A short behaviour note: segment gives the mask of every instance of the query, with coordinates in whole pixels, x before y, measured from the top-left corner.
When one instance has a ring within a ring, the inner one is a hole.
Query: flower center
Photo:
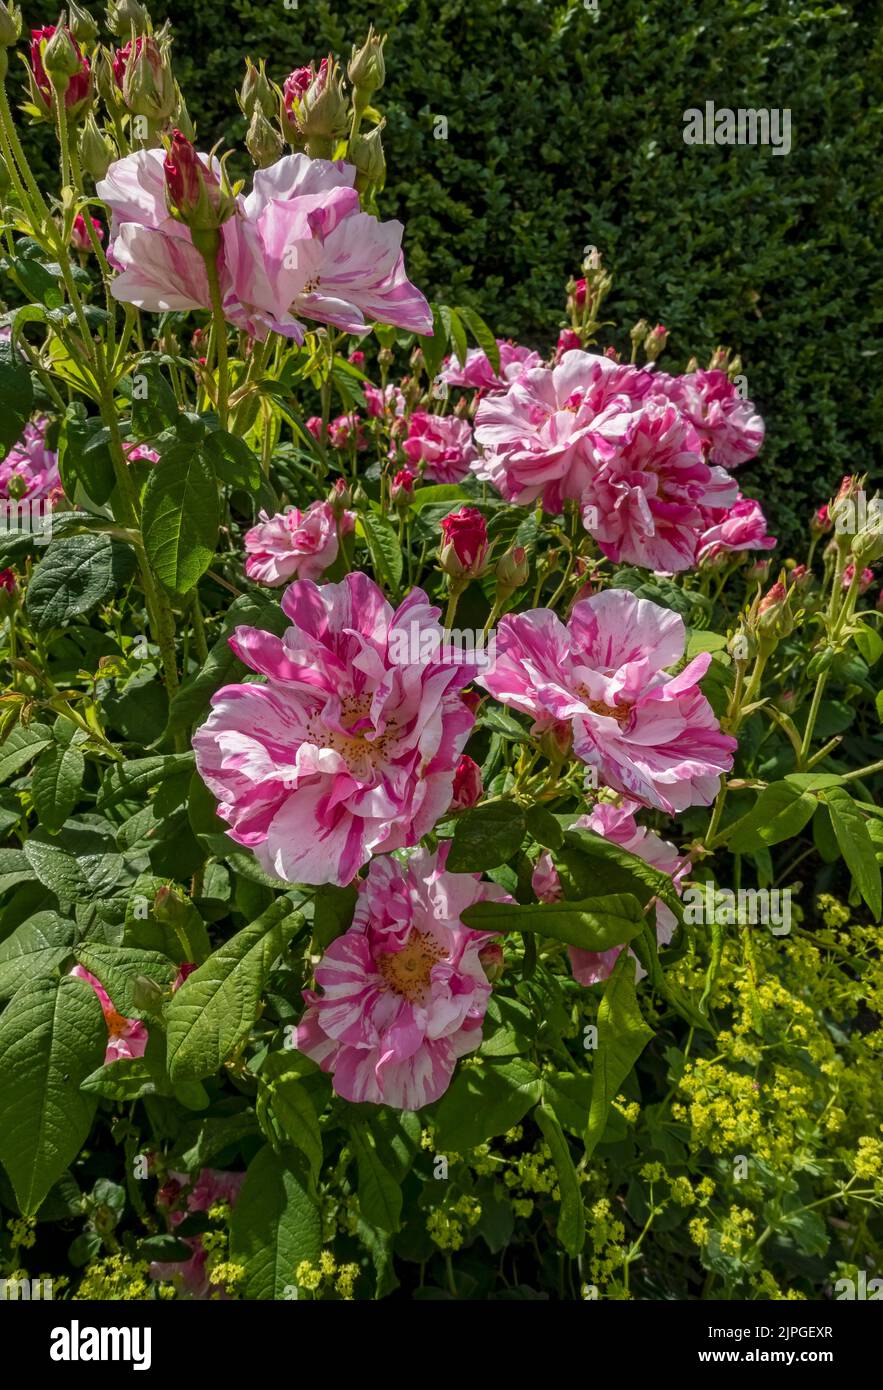
[[[124,1033],[127,1027],[129,1021],[111,1008],[104,1013],[110,1039],[115,1039],[121,1037]]]
[[[429,935],[412,930],[403,948],[399,951],[378,956],[377,968],[389,990],[413,1003],[422,1003],[429,991],[432,967],[445,957],[445,952]]]
[[[388,761],[388,746],[396,737],[396,730],[392,728],[370,740],[365,735],[375,732],[370,719],[371,693],[360,695],[346,695],[342,697],[339,723],[345,733],[327,726],[321,713],[313,714],[308,723],[309,738],[319,746],[339,752],[352,776],[366,778],[375,767]]]
[[[631,707],[625,704],[612,707],[601,701],[593,701],[589,700],[587,705],[591,711],[602,716],[612,718],[622,727],[627,723],[631,713]]]
[[[301,292],[302,295],[309,295],[315,293],[321,282],[321,277],[317,274],[309,279],[304,286]]]

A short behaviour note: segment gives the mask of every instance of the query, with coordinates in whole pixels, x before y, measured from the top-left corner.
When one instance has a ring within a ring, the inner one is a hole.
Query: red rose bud
[[[829,504],[826,503],[819,507],[811,519],[810,528],[813,535],[820,536],[829,533],[834,525],[831,517]]]
[[[480,769],[473,759],[464,754],[460,759],[454,775],[451,803],[449,809],[452,812],[468,809],[476,804],[482,795],[483,787]]]
[[[875,577],[872,569],[866,567],[860,573],[858,584],[858,594],[863,595],[873,583]],[[856,564],[850,563],[845,567],[842,578],[842,585],[844,589],[850,588],[856,575]]]
[[[581,348],[581,340],[578,333],[571,329],[563,329],[559,335],[556,350],[556,360],[560,359],[564,353]]]
[[[308,145],[307,153],[314,157],[331,157],[334,143],[346,134],[348,127],[348,105],[343,89],[343,80],[332,56],[321,60],[318,72],[313,67],[297,69],[284,83],[282,109],[284,133],[292,145]]]
[[[587,293],[587,283],[585,278],[581,278],[576,280],[572,294],[573,302],[578,309],[582,309],[585,306]]]
[[[163,165],[166,183],[167,201],[171,215],[189,227],[192,233],[215,232],[235,211],[235,200],[222,170],[221,176],[200,159],[194,146],[179,130],[174,130]]]
[[[482,573],[488,553],[487,524],[481,513],[474,507],[464,506],[459,511],[444,518],[441,523],[444,538],[440,553],[440,564],[445,573],[454,578],[476,578]]]
[[[32,31],[29,80],[30,94],[38,110],[46,117],[51,117],[53,108],[53,85],[63,94],[65,108],[69,119],[73,120],[84,110],[91,98],[91,72],[89,63],[76,41],[66,27],[48,26],[42,29]]]
[[[71,243],[77,251],[87,253],[93,250],[93,245],[89,235],[87,223],[83,214],[78,214],[75,219],[71,234]],[[104,229],[101,222],[94,218],[90,218],[92,225],[99,242],[104,242]]]
[[[414,492],[414,484],[417,476],[408,468],[403,468],[396,473],[391,483],[390,496],[393,505],[403,511],[408,509]]]
[[[776,641],[791,634],[794,627],[794,620],[790,605],[790,596],[782,579],[774,583],[757,605],[756,614],[756,629],[761,640]]]
[[[465,690],[461,692],[461,700],[474,717],[477,713],[485,697],[483,692],[475,690]]]
[[[490,942],[479,950],[478,957],[486,976],[488,983],[493,984],[502,976],[505,966],[504,954],[501,946],[495,942]]]
[[[660,356],[666,345],[669,336],[666,328],[661,324],[657,324],[648,334],[644,342],[644,352],[648,361],[654,361]]]
[[[0,572],[0,590],[13,594],[16,589],[16,578],[14,572],[10,569],[6,569]]]
[[[357,349],[348,354],[348,361],[360,369],[364,368],[366,357],[363,351]]]

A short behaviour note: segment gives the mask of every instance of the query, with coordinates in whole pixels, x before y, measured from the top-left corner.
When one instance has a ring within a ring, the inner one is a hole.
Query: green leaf
[[[468,345],[465,330],[457,309],[446,305],[441,305],[440,311],[447,335],[460,366],[465,366],[468,349]]]
[[[322,1224],[318,1207],[310,1195],[297,1151],[288,1149],[278,1156],[268,1144],[252,1159],[231,1218],[231,1259],[245,1269],[244,1298],[254,1301],[285,1299],[287,1289],[294,1289],[296,1270],[302,1261],[317,1262],[322,1246]]]
[[[150,1034],[147,1049],[142,1057],[122,1057],[98,1068],[83,1080],[80,1088],[83,1093],[119,1102],[130,1102],[151,1095],[171,1096],[173,1092],[164,1065],[165,1041],[159,1029],[153,1029]]]
[[[0,781],[5,781],[23,768],[30,761],[53,743],[53,734],[50,727],[40,724],[32,724],[28,726],[20,725],[11,730],[0,749]]]
[[[178,989],[167,1007],[169,1073],[173,1081],[204,1078],[216,1072],[239,1045],[245,1041],[256,1018],[270,968],[303,922],[302,914],[294,910],[290,901],[284,897],[277,899],[257,920],[222,944]]]
[[[430,383],[436,377],[446,352],[448,340],[448,334],[443,315],[443,309],[439,305],[432,303],[431,307],[433,315],[432,334],[421,338],[420,345]]]
[[[24,845],[24,852],[38,880],[62,899],[73,901],[109,896],[119,880],[123,869],[123,859],[115,850],[113,839],[93,826],[69,822],[56,837],[38,828]]]
[[[543,806],[537,804],[530,807],[526,813],[526,823],[528,832],[537,843],[547,849],[558,850],[564,842],[564,832],[558,819]]]
[[[544,1097],[543,1103],[536,1109],[535,1118],[551,1152],[558,1175],[560,1195],[560,1207],[557,1228],[558,1239],[570,1257],[575,1259],[582,1253],[586,1233],[584,1208],[579,1181],[567,1140],[557,1119]]]
[[[488,1139],[505,1133],[519,1122],[540,1097],[542,1087],[541,1074],[535,1065],[521,1058],[502,1062],[484,1060],[461,1065],[450,1087],[438,1103],[432,1123],[440,1150],[461,1153],[474,1148]]]
[[[168,452],[152,470],[145,493],[142,517],[142,531],[145,547],[153,569],[165,587],[172,593],[185,594],[191,590],[212,562],[217,545],[220,517],[217,481],[198,450],[182,444]]]
[[[26,594],[25,607],[38,631],[66,627],[75,617],[85,616],[120,590],[135,573],[135,557],[131,548],[105,535],[72,535],[53,541],[33,572]]]
[[[485,321],[473,308],[458,305],[458,314],[478,345],[488,358],[495,374],[499,375],[500,369],[500,351],[493,333]]]
[[[206,436],[202,446],[219,480],[228,485],[245,491],[256,492],[260,487],[262,474],[259,460],[243,439],[224,431],[218,430]]]
[[[32,978],[50,976],[71,956],[75,937],[75,924],[50,911],[36,913],[18,927],[0,944],[0,1000],[8,999],[26,982]]]
[[[275,1122],[276,1130],[283,1140],[301,1150],[308,1162],[313,1183],[318,1183],[323,1160],[323,1146],[318,1114],[312,1095],[304,1083],[303,1055],[295,1052],[271,1053],[265,1060],[259,1074],[260,1088],[257,1114],[270,1115]],[[278,1150],[283,1146],[274,1140],[273,1132],[263,1125],[274,1148]],[[314,1073],[315,1067],[312,1063],[307,1075]]]
[[[641,905],[632,894],[614,894],[591,899],[522,905],[482,901],[467,909],[462,916],[463,922],[473,929],[497,933],[511,930],[535,933],[555,939],[588,951],[601,952],[630,941],[641,931],[644,921]]]
[[[837,841],[855,884],[875,918],[879,920],[881,912],[881,873],[865,818],[856,806],[848,792],[841,788],[828,788],[823,795]]]
[[[79,481],[89,498],[97,505],[103,506],[111,496],[116,482],[112,457],[110,451],[110,433],[99,417],[87,417],[82,402],[76,401],[69,405],[67,415],[62,425],[59,441],[59,468],[67,495],[74,496],[74,484]]]
[[[437,484],[417,487],[411,503],[411,510],[417,512],[430,505],[451,504],[470,501],[470,496],[461,486],[454,484]]]
[[[343,887],[332,885],[323,885],[316,891],[313,925],[313,934],[318,946],[324,950],[351,925],[358,895],[355,885],[351,884]]]
[[[363,1217],[372,1227],[389,1234],[394,1234],[401,1228],[402,1190],[400,1184],[384,1165],[373,1133],[367,1125],[355,1124],[349,1128],[350,1142],[357,1161],[359,1203]]]
[[[601,873],[601,886],[615,892],[633,893],[645,906],[651,896],[657,898],[671,910],[680,923],[683,919],[683,908],[679,894],[670,875],[648,863],[634,853],[586,828],[569,829],[565,835],[566,844],[594,863],[578,865],[566,852],[555,859],[567,893],[567,879],[578,874],[579,896],[589,896],[592,881],[597,888],[597,873]]]
[[[521,847],[526,831],[524,813],[513,801],[484,802],[468,810],[458,818],[447,862],[447,869],[452,872],[475,872],[495,868],[509,860]]]
[[[29,369],[20,361],[18,353],[14,351],[10,343],[2,343],[0,347],[0,441],[3,458],[21,436],[33,408],[33,387]]]
[[[761,791],[752,810],[729,827],[726,833],[726,843],[729,850],[738,853],[748,853],[763,846],[771,846],[797,836],[814,814],[818,803],[814,795],[787,781],[773,782]]]
[[[85,760],[81,751],[74,745],[64,747],[56,744],[42,753],[33,771],[31,787],[35,810],[40,823],[49,830],[60,830],[75,807],[81,791],[85,772]]]
[[[104,776],[96,803],[99,810],[106,811],[125,801],[141,802],[148,790],[170,778],[179,776],[193,769],[195,756],[191,753],[161,755],[132,760],[112,765]]]
[[[0,1159],[10,1178],[23,1215],[33,1215],[51,1188],[77,1155],[89,1132],[98,1100],[80,1093],[80,1083],[102,1063],[107,1041],[107,1030],[97,994],[87,983],[70,977],[60,980],[45,978],[32,979],[16,993],[0,1018],[0,1152]]]
[[[635,989],[635,962],[627,952],[622,951],[607,982],[598,1012],[598,1046],[595,1054],[592,1073],[592,1098],[586,1135],[586,1157],[590,1156],[603,1136],[610,1108],[641,1053],[654,1035],[641,1016]]]
[[[365,535],[375,572],[385,587],[391,592],[397,592],[401,583],[403,570],[403,561],[402,548],[394,529],[388,521],[376,514],[366,511],[359,515],[359,520]]]

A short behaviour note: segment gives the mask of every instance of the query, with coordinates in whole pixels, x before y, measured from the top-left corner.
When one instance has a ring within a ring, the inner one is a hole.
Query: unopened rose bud
[[[127,110],[130,114],[143,116],[156,123],[165,123],[175,112],[177,104],[177,91],[168,56],[168,43],[162,45],[151,35],[144,35],[127,44],[116,53],[113,65],[115,78]]]
[[[570,757],[573,743],[573,733],[571,723],[564,721],[553,721],[539,736],[538,743],[543,756],[554,764],[562,763]]]
[[[746,568],[746,577],[749,582],[760,583],[764,583],[768,580],[771,569],[771,561],[767,558],[758,558],[752,560]]]
[[[775,642],[789,635],[794,629],[794,620],[789,601],[789,594],[782,579],[774,583],[758,604],[756,614],[756,628],[761,642]]]
[[[336,520],[340,520],[348,509],[352,507],[354,501],[354,497],[345,479],[338,478],[328,495],[327,500]]]
[[[257,168],[267,168],[280,158],[283,148],[283,141],[276,128],[266,118],[260,106],[256,104],[253,111],[245,141],[246,146]]]
[[[370,101],[371,95],[385,84],[385,65],[383,49],[386,41],[386,34],[380,39],[371,25],[369,29],[368,36],[360,49],[352,48],[352,55],[347,71],[350,82],[356,91],[356,104],[360,112]]]
[[[709,370],[716,370],[727,371],[730,357],[731,349],[718,346],[712,355],[709,366]]]
[[[457,512],[442,519],[441,524],[443,540],[440,550],[440,564],[444,572],[454,579],[476,578],[483,572],[488,551],[487,524],[482,514],[474,507],[464,506]]]
[[[98,26],[93,16],[79,6],[75,0],[71,0],[68,7],[69,13],[68,26],[71,33],[78,43],[88,45],[94,44],[98,37],[99,31]]]
[[[646,319],[641,318],[632,327],[629,335],[633,345],[638,346],[644,342],[650,330],[650,325]]]
[[[8,6],[4,3],[0,3],[0,48],[4,49],[15,46],[21,36],[22,28],[22,15],[19,6],[14,3]]]
[[[303,145],[310,157],[330,158],[335,144],[346,134],[348,127],[348,106],[339,69],[331,55],[321,61],[318,72],[311,68],[298,70],[290,75],[283,88],[283,115],[287,137],[293,145]]]
[[[390,498],[392,505],[402,512],[407,512],[413,497],[416,475],[408,468],[403,468],[396,473],[392,480],[390,491]]]
[[[174,924],[183,925],[190,914],[190,902],[172,886],[164,885],[156,891],[153,902],[153,915],[156,920],[170,925]]]
[[[83,214],[78,214],[74,221],[71,234],[71,243],[78,252],[85,253],[93,251],[93,245],[90,237],[86,220]],[[91,218],[92,227],[99,242],[104,242],[104,229],[101,223],[96,218]]]
[[[473,716],[476,716],[479,709],[485,697],[482,691],[475,690],[465,690],[461,692],[460,697],[464,704]]]
[[[652,362],[658,359],[665,347],[669,336],[667,329],[661,324],[657,324],[647,335],[644,341],[644,350],[647,360]]]
[[[698,359],[693,355],[689,360],[684,371],[688,374],[693,374],[697,372],[699,368]]]
[[[560,359],[566,352],[581,348],[581,340],[579,334],[572,329],[563,329],[559,334],[556,349],[556,360]]]
[[[479,950],[478,957],[484,971],[488,983],[493,984],[501,978],[505,967],[505,960],[502,947],[497,942],[490,942]]]
[[[498,597],[506,598],[527,583],[530,573],[530,567],[526,550],[523,546],[513,546],[502,555],[496,566],[495,575],[497,581]]]
[[[107,25],[111,33],[118,37],[129,37],[134,26],[136,35],[144,33],[149,28],[150,18],[148,11],[136,0],[109,0],[106,16]]]
[[[53,116],[54,91],[63,102],[68,121],[73,122],[86,111],[92,95],[92,82],[90,66],[75,40],[64,25],[62,13],[62,24],[33,31],[30,49],[29,91],[36,107],[47,119]]]
[[[816,536],[820,536],[828,533],[832,530],[833,522],[831,517],[829,504],[825,503],[818,508],[811,519],[810,526],[811,533]]]
[[[236,203],[222,170],[220,175],[200,159],[193,145],[180,131],[176,130],[171,139],[163,165],[169,211],[172,217],[186,225],[194,235],[215,233],[236,211]]]
[[[250,58],[246,56],[246,72],[238,97],[239,106],[245,116],[250,119],[256,109],[260,110],[265,118],[269,120],[275,117],[277,110],[277,99],[272,85],[267,77],[265,69],[265,60],[261,59],[258,66],[254,65]]]
[[[587,283],[586,278],[582,277],[577,279],[572,283],[572,287],[569,294],[569,303],[570,307],[580,311],[585,307],[587,296]]]
[[[449,809],[451,813],[471,808],[478,802],[483,792],[482,778],[480,769],[473,759],[467,755],[462,755],[455,771],[452,792],[452,799]]]
[[[381,190],[384,184],[386,175],[386,162],[382,146],[381,133],[386,121],[382,121],[367,134],[358,134],[349,142],[348,157],[357,170],[355,185],[358,192],[362,195],[371,185]]]
[[[104,178],[111,164],[118,156],[116,145],[110,137],[101,131],[93,115],[90,111],[79,135],[78,150],[81,166],[96,183]]]
[[[863,595],[874,582],[874,571],[870,568],[858,569],[854,563],[850,563],[845,567],[842,578],[842,585],[843,589],[849,589],[858,574],[857,591],[859,595]]]

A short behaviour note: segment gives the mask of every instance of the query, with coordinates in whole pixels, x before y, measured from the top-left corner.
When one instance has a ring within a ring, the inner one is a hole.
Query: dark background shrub
[[[723,342],[740,351],[751,394],[768,422],[768,440],[760,460],[741,470],[742,487],[762,498],[781,537],[795,540],[813,503],[824,499],[844,471],[878,470],[883,392],[881,377],[881,285],[875,250],[883,222],[881,8],[878,3],[831,4],[815,0],[706,0],[687,4],[644,0],[598,0],[597,16],[579,0],[335,0],[305,0],[289,11],[281,0],[155,0],[152,14],[175,24],[175,66],[204,145],[240,142],[245,130],[233,98],[246,56],[265,56],[274,79],[331,49],[345,59],[370,22],[388,34],[388,79],[379,101],[388,119],[385,143],[390,172],[381,210],[405,222],[408,272],[433,298],[476,306],[498,334],[546,348],[563,313],[564,281],[577,269],[586,243],[598,244],[616,277],[608,308],[618,346],[628,348],[627,328],[641,315],[666,323],[672,336],[662,365],[674,371]],[[709,100],[721,107],[790,108],[793,150],[786,158],[760,147],[686,146],[682,113]],[[448,119],[448,139],[436,139],[436,116]]]

